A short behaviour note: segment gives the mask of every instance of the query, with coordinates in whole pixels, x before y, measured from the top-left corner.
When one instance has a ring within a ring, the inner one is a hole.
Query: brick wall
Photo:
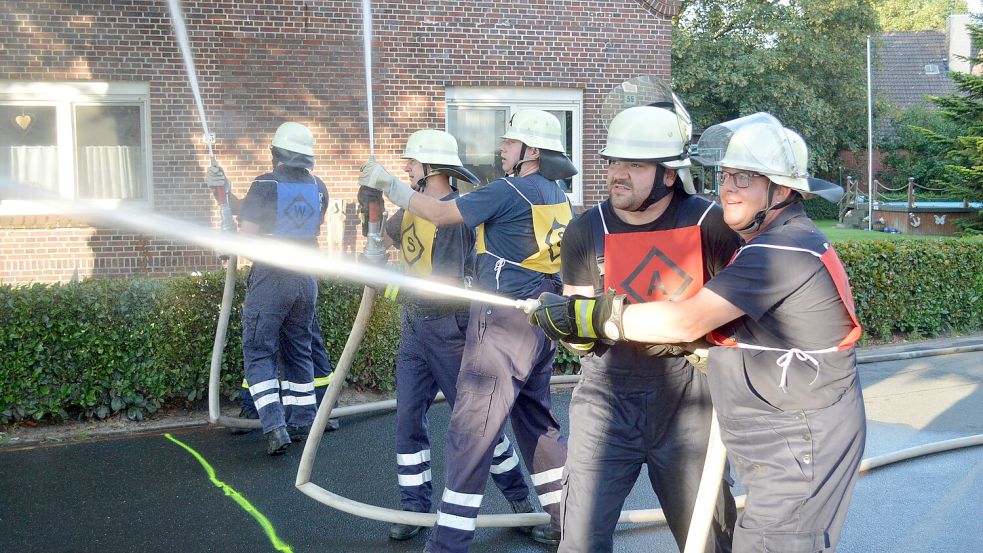
[[[649,73],[669,77],[671,17],[677,3],[666,0],[542,0],[519,3],[494,0],[458,1],[437,0],[424,2],[373,2],[376,158],[394,169],[408,133],[426,127],[444,128],[445,86],[576,88],[584,90],[583,167],[585,204],[592,205],[603,197],[603,167],[595,153],[602,145],[605,131],[599,117],[600,102],[611,87],[630,77]],[[317,165],[314,172],[325,180],[333,198],[354,199],[358,166],[369,154],[361,29],[360,1],[292,0],[216,1],[185,2],[184,9],[210,129],[217,137],[215,152],[235,184],[235,193],[244,194],[252,177],[269,169],[269,141],[277,125],[286,120],[302,121],[315,131]],[[70,2],[13,0],[0,6],[0,79],[35,81],[78,80],[150,82],[154,207],[160,213],[216,227],[218,219],[211,196],[202,184],[208,160],[193,99],[164,1],[130,0]],[[1,217],[0,222],[0,282],[56,281],[89,276],[162,275],[220,268],[214,253],[114,229],[97,229],[48,217]],[[355,245],[355,215],[349,209],[345,243],[350,251]]]

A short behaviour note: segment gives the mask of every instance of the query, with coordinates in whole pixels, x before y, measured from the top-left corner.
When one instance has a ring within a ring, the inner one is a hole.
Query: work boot
[[[403,541],[410,539],[419,533],[424,527],[398,523],[391,523],[389,531],[389,537],[394,540]]]
[[[551,545],[556,545],[560,543],[561,534],[560,531],[553,529],[550,523],[546,523],[532,528],[531,535],[533,540],[539,543]]]
[[[271,456],[280,455],[284,453],[291,442],[291,438],[285,427],[279,427],[264,434],[267,439],[267,454]]]
[[[288,425],[287,428],[287,432],[292,442],[303,442],[307,439],[310,432],[311,428],[310,426],[303,427]]]
[[[534,508],[528,497],[522,499],[508,502],[513,512],[517,514],[531,513],[535,512]],[[531,526],[521,526],[513,528],[518,532],[525,534],[529,534],[533,531]]]
[[[254,407],[250,406],[243,406],[238,416],[239,419],[256,420],[260,419],[258,413]],[[250,433],[254,431],[254,428],[234,428],[229,432],[233,435],[242,435]]]

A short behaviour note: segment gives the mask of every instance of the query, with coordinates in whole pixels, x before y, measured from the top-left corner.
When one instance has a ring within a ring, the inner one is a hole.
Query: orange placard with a
[[[676,301],[692,297],[703,285],[703,258],[700,227],[696,225],[672,230],[610,234],[605,235],[605,289],[614,289],[617,293],[627,295],[629,303],[639,303],[670,300]]]

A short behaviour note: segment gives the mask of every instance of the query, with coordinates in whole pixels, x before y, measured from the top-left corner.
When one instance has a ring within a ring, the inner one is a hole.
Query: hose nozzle
[[[527,314],[527,315],[531,314],[541,306],[541,302],[537,299],[524,299],[522,300],[515,300],[514,305],[516,308],[521,310]]]

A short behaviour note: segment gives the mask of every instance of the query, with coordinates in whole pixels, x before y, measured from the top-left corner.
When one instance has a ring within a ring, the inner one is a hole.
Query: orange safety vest
[[[817,350],[804,350],[795,347],[787,348],[775,348],[739,342],[712,330],[707,336],[707,340],[713,345],[765,351],[779,351],[786,352],[775,361],[783,369],[778,386],[787,394],[788,369],[793,358],[813,363],[816,367],[816,376],[809,384],[815,383],[819,376],[819,362],[813,355],[849,349],[861,338],[863,330],[855,314],[855,306],[851,290],[844,267],[833,247],[829,245],[824,252],[817,252],[809,249],[765,244],[749,244],[737,251],[732,259],[731,263],[746,249],[754,247],[768,248],[791,251],[804,252],[818,257],[832,278],[838,294],[850,317],[854,328],[835,346]]]

